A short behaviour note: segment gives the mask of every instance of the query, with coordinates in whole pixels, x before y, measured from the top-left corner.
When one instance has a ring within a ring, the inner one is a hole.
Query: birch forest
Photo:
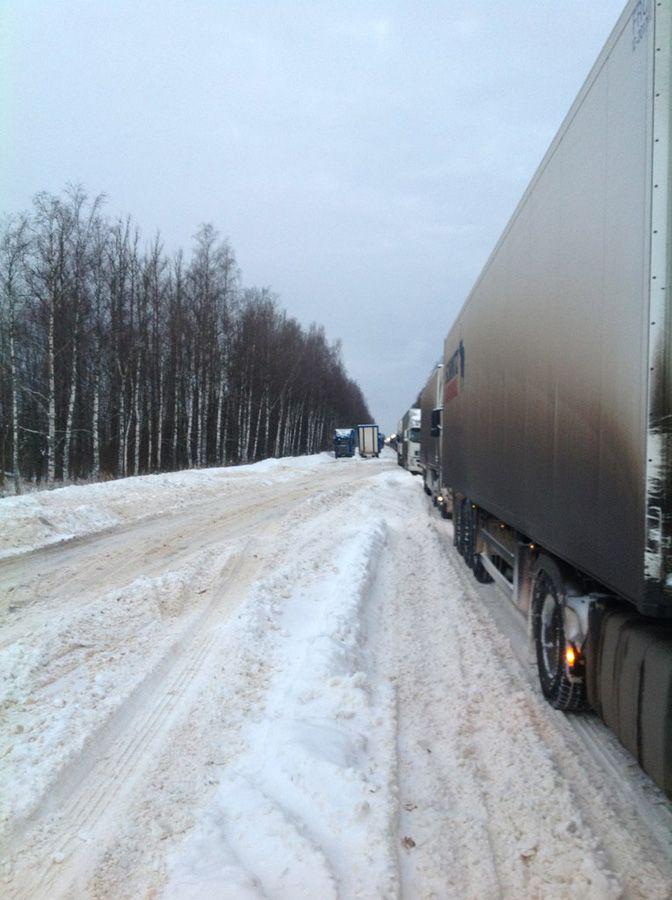
[[[195,235],[190,254],[166,255],[159,237],[145,242],[130,218],[113,221],[105,216],[103,197],[91,200],[79,186],[59,195],[40,193],[27,213],[4,220],[0,235],[0,490],[20,492],[22,484],[119,477],[193,467],[246,463],[268,457],[313,453],[329,447],[333,428],[371,420],[361,389],[345,373],[338,343],[330,343],[318,324],[306,329],[283,311],[269,290],[243,287],[232,246],[210,225],[203,225]]]

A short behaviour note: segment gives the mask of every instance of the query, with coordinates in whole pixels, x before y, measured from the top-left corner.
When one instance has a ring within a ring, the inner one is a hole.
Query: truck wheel
[[[536,651],[538,672],[542,691],[545,697],[554,708],[566,711],[575,711],[587,708],[584,680],[569,680],[565,659],[566,644],[564,628],[563,601],[564,592],[562,575],[551,559],[541,557],[534,580],[532,603],[532,631]]]
[[[468,541],[465,541],[465,558],[477,581],[482,584],[487,584],[493,581],[492,577],[485,568],[482,562],[480,555],[476,550],[477,540],[478,514],[472,507],[471,503],[467,503],[467,514],[469,517]]]

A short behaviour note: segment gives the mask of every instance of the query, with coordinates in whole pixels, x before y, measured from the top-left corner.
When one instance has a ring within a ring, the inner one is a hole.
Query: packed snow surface
[[[0,618],[1,780],[2,895],[7,897],[326,898],[670,897],[672,869],[669,805],[603,733],[597,752],[583,739],[584,718],[563,716],[547,707],[530,677],[525,648],[503,597],[480,593],[451,549],[449,524],[439,519],[416,480],[389,460],[337,460],[325,455],[234,469],[188,472],[65,489],[1,502]]]
[[[251,478],[251,485],[268,483],[266,476],[272,476],[274,483],[295,478],[309,468],[320,466],[329,461],[329,455],[325,453],[310,457],[271,459],[253,465],[183,471],[175,473],[141,476],[83,486],[74,485],[0,500],[0,559],[77,537],[90,534],[146,517],[174,512],[212,497],[222,498],[231,492],[235,492]]]

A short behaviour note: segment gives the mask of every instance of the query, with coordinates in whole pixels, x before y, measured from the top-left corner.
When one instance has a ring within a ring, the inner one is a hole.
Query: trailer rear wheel
[[[454,525],[455,545],[478,582],[484,584],[492,582],[492,578],[483,565],[480,555],[476,550],[477,542],[478,512],[469,499],[467,498],[454,508]],[[449,517],[444,502],[441,508],[443,517]]]
[[[587,709],[584,680],[570,678],[567,671],[563,603],[564,592],[562,575],[552,560],[542,557],[538,564],[534,582],[532,604],[532,629],[536,652],[538,672],[542,691],[545,697],[554,708],[566,711]]]

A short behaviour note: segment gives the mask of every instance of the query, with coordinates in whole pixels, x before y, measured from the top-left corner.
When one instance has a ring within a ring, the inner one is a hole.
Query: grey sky
[[[232,241],[246,284],[272,287],[292,316],[322,323],[331,339],[342,338],[347,369],[359,382],[376,417],[388,432],[422,386],[452,321],[622,9],[625,0],[457,0],[442,2],[252,2],[143,0],[0,0],[0,128],[0,211],[26,209],[37,190],[61,191],[67,182],[81,182],[90,194],[107,193],[109,214],[131,213],[148,240],[159,227],[168,250],[188,246],[200,222],[210,221]]]

